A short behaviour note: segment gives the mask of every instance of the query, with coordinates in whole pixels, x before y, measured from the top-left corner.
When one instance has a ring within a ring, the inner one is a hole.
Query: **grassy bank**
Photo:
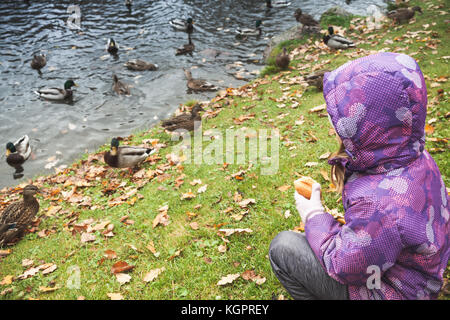
[[[412,2],[423,6],[424,14],[418,15],[412,23],[394,27],[390,25],[371,33],[365,29],[361,18],[352,21],[344,34],[358,42],[358,48],[341,52],[330,51],[317,39],[305,39],[289,46],[293,60],[289,70],[257,79],[242,87],[222,92],[206,106],[203,121],[203,132],[212,132],[216,137],[203,144],[217,143],[228,129],[239,129],[252,140],[252,129],[278,130],[280,137],[278,172],[272,175],[261,175],[261,159],[252,164],[227,164],[224,158],[219,164],[198,164],[178,161],[173,153],[176,142],[158,126],[148,131],[137,133],[125,139],[122,144],[155,146],[159,151],[151,156],[138,172],[130,175],[127,170],[116,170],[106,167],[100,153],[110,147],[104,145],[97,154],[88,155],[64,171],[50,177],[39,177],[33,182],[44,190],[38,197],[41,205],[39,217],[31,233],[8,251],[1,251],[0,270],[0,299],[108,299],[113,298],[136,299],[267,299],[289,297],[271,271],[267,255],[270,242],[280,231],[294,229],[300,225],[300,219],[293,204],[293,188],[289,187],[298,174],[310,176],[322,184],[325,204],[328,208],[342,210],[338,195],[334,193],[326,172],[330,171],[324,155],[335,150],[337,145],[324,110],[310,110],[324,103],[322,93],[304,83],[301,77],[321,68],[334,69],[349,60],[382,50],[406,53],[416,58],[426,77],[429,97],[426,147],[431,152],[441,171],[446,185],[450,185],[450,164],[447,140],[449,136],[448,68],[449,50],[444,1]],[[19,187],[1,191],[0,202],[2,208],[19,197]],[[219,281],[228,274],[230,283],[222,285]],[[222,233],[221,229],[234,229],[234,234]]]

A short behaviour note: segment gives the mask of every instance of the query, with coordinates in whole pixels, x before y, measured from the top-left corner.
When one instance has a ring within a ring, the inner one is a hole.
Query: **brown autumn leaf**
[[[328,159],[331,154],[331,152],[327,152],[319,156],[320,161],[321,160]]]
[[[6,249],[8,250],[0,250],[0,256],[6,256],[10,254],[11,253],[11,249]]]
[[[0,283],[0,285],[7,285],[11,284],[14,279],[14,276],[12,275],[8,275],[3,278],[3,279]]]
[[[250,233],[254,232],[250,229],[248,228],[242,229],[238,228],[236,229],[219,229],[219,233],[220,232],[224,233],[224,236],[229,236],[235,233]]]
[[[170,221],[169,220],[169,216],[167,213],[167,211],[163,211],[158,214],[153,221],[152,225],[153,227],[154,228],[160,224],[166,226],[168,225]]]
[[[222,253],[225,253],[227,251],[227,247],[226,243],[218,246],[218,251]]]
[[[434,133],[434,127],[430,124],[426,124],[425,127],[425,133],[428,135],[430,135]]]
[[[52,265],[48,267],[43,270],[42,269],[42,274],[45,275],[50,273],[56,270],[57,269],[57,265],[56,264],[52,264]]]
[[[49,292],[55,291],[56,290],[60,288],[58,286],[52,287],[39,286],[39,291],[44,293]]]
[[[309,113],[313,113],[322,111],[326,109],[326,104],[321,104],[323,105],[320,105],[310,109],[309,112]]]
[[[190,188],[189,191],[187,193],[183,193],[181,197],[182,200],[186,200],[186,199],[188,200],[196,197],[196,196],[191,190]]]
[[[184,249],[179,249],[181,250],[178,250],[171,256],[166,260],[170,261],[179,256],[180,256],[180,255],[183,250]]]
[[[131,276],[125,273],[116,273],[115,275],[117,280],[121,285],[126,283],[130,282],[131,278]]]
[[[107,296],[112,300],[122,300],[124,299],[122,295],[119,293],[107,293]]]
[[[223,277],[218,281],[217,285],[219,286],[223,286],[227,284],[229,284],[236,280],[236,279],[240,277],[240,274],[238,273],[236,274],[228,274],[228,275]]]
[[[135,267],[131,265],[130,265],[124,261],[118,261],[112,266],[111,271],[113,274],[122,273],[132,270]]]
[[[106,251],[105,249],[104,257],[106,257],[108,259],[113,260],[111,259],[116,259],[117,257],[117,255],[115,251],[107,249]]]
[[[198,230],[199,228],[199,226],[197,222],[193,222],[189,224],[192,229],[194,230]]]
[[[91,234],[91,233],[84,232],[83,234],[82,232],[81,239],[80,237],[82,243],[91,242],[96,240],[96,238],[95,234]]]
[[[256,202],[256,200],[251,198],[249,199],[245,199],[239,202],[238,205],[242,208],[247,208],[247,206],[251,204],[255,204]]]
[[[291,188],[291,185],[282,185],[284,186],[280,186],[278,189],[279,191],[284,192]]]
[[[150,282],[154,280],[164,271],[165,271],[165,267],[160,268],[154,269],[150,271],[144,276],[143,281],[146,282]]]
[[[26,259],[28,258],[22,260],[22,267],[29,267],[33,265],[34,263],[35,262],[31,259]]]

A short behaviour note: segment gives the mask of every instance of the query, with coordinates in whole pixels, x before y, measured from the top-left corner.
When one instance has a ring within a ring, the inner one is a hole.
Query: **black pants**
[[[283,231],[276,236],[271,243],[269,251],[269,258],[273,271],[281,283],[294,299],[299,300],[349,300],[347,286],[338,282],[329,276],[318,261],[307,240],[304,234],[291,231]]]

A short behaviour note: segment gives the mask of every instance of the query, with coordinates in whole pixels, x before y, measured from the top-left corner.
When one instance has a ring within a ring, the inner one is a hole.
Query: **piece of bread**
[[[304,197],[310,200],[312,191],[312,186],[315,182],[316,181],[311,178],[306,176],[304,176],[293,182],[294,186],[297,192]]]

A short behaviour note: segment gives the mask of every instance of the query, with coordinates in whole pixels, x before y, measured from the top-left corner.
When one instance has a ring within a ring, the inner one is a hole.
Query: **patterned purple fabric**
[[[342,196],[346,223],[343,227],[328,214],[319,214],[306,221],[306,236],[314,252],[329,275],[338,281],[349,286],[350,299],[435,299],[442,285],[442,278],[450,255],[449,230],[449,201],[446,189],[437,166],[428,152],[424,150],[424,130],[426,114],[427,93],[423,75],[415,60],[405,54],[379,53],[348,62],[331,73],[326,73],[324,79],[324,95],[329,113],[336,130],[343,142],[350,158],[344,162],[347,178]],[[367,283],[374,284],[369,278],[375,273],[372,268],[379,268],[381,275],[381,288],[373,288]]]

